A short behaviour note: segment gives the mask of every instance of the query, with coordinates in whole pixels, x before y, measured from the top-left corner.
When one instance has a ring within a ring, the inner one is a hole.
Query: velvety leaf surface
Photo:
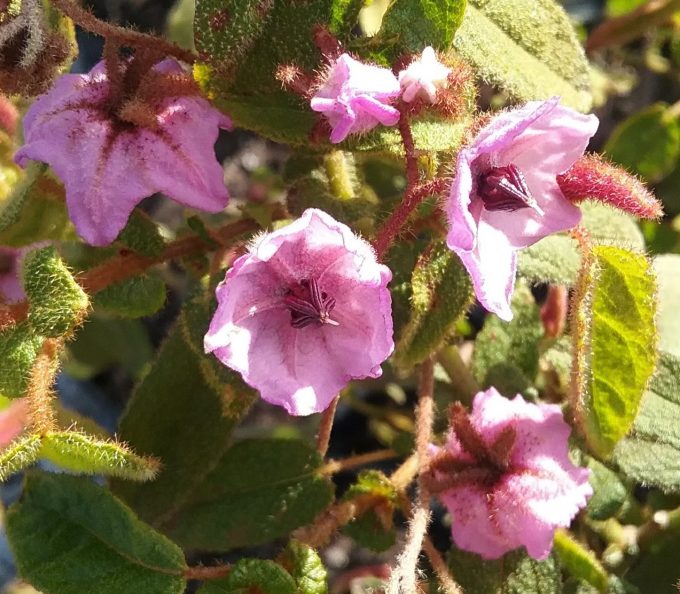
[[[166,285],[160,277],[154,274],[145,274],[109,286],[96,294],[93,300],[93,304],[96,309],[123,317],[136,318],[151,315],[162,308],[166,300]]]
[[[250,594],[256,592],[260,594],[298,594],[295,581],[282,567],[273,561],[256,559],[242,559],[235,564],[227,577],[223,579],[208,582],[199,590],[197,594]]]
[[[300,440],[252,439],[239,442],[229,449],[216,466],[193,492],[178,516],[167,527],[173,538],[185,547],[213,550],[225,550],[242,546],[258,545],[285,535],[294,529],[309,522],[330,503],[333,490],[329,481],[317,473],[321,461],[315,450]]]
[[[663,352],[660,357],[655,375],[644,398],[631,435],[623,439],[616,447],[613,458],[615,462],[627,476],[645,485],[656,486],[667,492],[680,492],[680,428],[677,421],[680,416],[680,358]]]
[[[580,427],[592,451],[603,459],[609,457],[617,443],[628,433],[636,416],[644,390],[654,369],[656,353],[655,301],[653,297],[657,285],[649,262],[644,255],[617,247],[600,245],[592,247],[592,252],[584,261],[574,298],[573,330],[575,354],[573,365],[574,389],[574,406]]]
[[[182,594],[186,583],[182,576],[185,565],[183,552],[168,540],[135,518],[132,512],[105,489],[87,479],[55,474],[38,473],[29,475],[22,498],[10,510],[7,517],[7,531],[20,574],[44,594],[129,594],[133,592],[160,594]]]
[[[43,338],[35,335],[27,321],[0,330],[0,361],[2,361],[2,373],[0,373],[0,394],[11,398],[15,398],[23,396],[28,384],[28,380],[33,363],[43,342]]]
[[[582,111],[590,110],[591,100],[587,61],[570,22],[562,7],[553,0],[469,0],[462,24],[456,33],[454,46],[477,70],[482,79],[504,89],[519,100],[545,99],[558,94],[565,104]]]
[[[279,561],[293,577],[297,587],[297,594],[327,594],[328,590],[327,579],[327,572],[317,552],[306,544],[295,540],[291,540],[279,560]]]

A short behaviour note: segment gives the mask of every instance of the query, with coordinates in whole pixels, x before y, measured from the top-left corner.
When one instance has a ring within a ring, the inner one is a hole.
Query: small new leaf
[[[328,590],[327,579],[327,572],[317,552],[306,544],[292,539],[278,560],[281,565],[292,575],[297,587],[297,594],[327,594]]]
[[[0,331],[0,361],[2,361],[2,371],[0,375],[0,394],[10,398],[17,398],[23,396],[26,390],[32,367],[39,350],[43,342],[43,338],[35,335],[27,322],[22,322]]]
[[[103,441],[81,433],[72,431],[62,432],[49,432],[43,436],[40,457],[47,459],[60,467],[74,472],[88,474],[100,474],[138,481],[145,481],[153,479],[159,470],[159,461],[153,458],[145,458],[135,455],[125,444],[108,441]]]

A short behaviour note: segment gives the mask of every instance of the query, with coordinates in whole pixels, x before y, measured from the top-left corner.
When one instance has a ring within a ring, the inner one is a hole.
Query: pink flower
[[[505,320],[511,320],[510,299],[513,291],[516,269],[516,250],[529,246],[547,235],[572,228],[580,221],[581,211],[565,198],[557,183],[557,176],[568,170],[583,153],[598,124],[596,116],[582,114],[560,105],[557,97],[545,102],[530,102],[520,108],[504,112],[494,117],[458,155],[455,177],[446,206],[449,223],[448,246],[458,254],[471,275],[478,299],[486,308]]]
[[[4,410],[0,411],[0,448],[4,448],[20,435],[28,422],[28,405],[25,398],[21,398],[12,401]]]
[[[15,162],[24,167],[30,159],[48,163],[65,184],[68,210],[79,234],[92,245],[104,245],[113,241],[124,226],[132,210],[143,198],[160,191],[186,206],[209,212],[218,212],[227,205],[228,193],[223,182],[223,170],[215,158],[213,147],[220,128],[231,128],[230,120],[211,106],[205,99],[195,95],[158,97],[151,104],[144,126],[131,123],[134,103],[127,103],[129,119],[119,117],[127,105],[117,105],[104,65],[100,63],[87,75],[66,74],[59,78],[52,89],[33,104],[24,119],[25,145],[16,153]],[[181,66],[173,60],[165,60],[154,67],[153,72],[179,78],[183,73]]]
[[[342,54],[331,66],[326,79],[311,100],[311,108],[315,111],[323,113],[328,120],[332,128],[330,139],[332,143],[342,142],[349,134],[360,133],[370,130],[379,124],[390,126],[395,125],[399,119],[399,111],[390,104],[390,100],[397,97],[400,92],[399,81],[389,69],[359,62],[346,54]]]
[[[452,516],[452,537],[459,548],[477,553],[486,559],[495,559],[520,546],[525,546],[529,555],[536,559],[544,559],[550,553],[555,528],[567,526],[593,493],[588,481],[589,470],[573,466],[568,457],[568,439],[571,428],[564,422],[559,405],[527,403],[519,394],[512,400],[502,397],[494,387],[475,395],[472,414],[468,415],[461,404],[452,408],[452,429],[447,443],[441,448],[433,448],[436,452],[431,462],[429,475],[432,491],[437,494]]]
[[[381,364],[393,351],[391,300],[387,285],[391,278],[390,269],[378,263],[370,245],[352,233],[351,229],[319,210],[308,208],[298,220],[255,241],[247,254],[237,259],[217,289],[218,307],[204,340],[206,352],[213,352],[222,363],[240,373],[245,381],[260,392],[264,400],[283,407],[292,415],[306,415],[324,410],[343,387],[352,379],[381,376]]]
[[[4,301],[9,304],[19,302],[25,298],[25,294],[19,277],[20,261],[25,250],[4,247],[0,247],[0,302]]]
[[[435,103],[438,90],[447,86],[447,79],[452,70],[439,61],[433,48],[429,46],[423,50],[421,57],[415,60],[406,68],[399,73],[398,78],[402,91],[402,99],[408,103],[420,98],[430,103]]]

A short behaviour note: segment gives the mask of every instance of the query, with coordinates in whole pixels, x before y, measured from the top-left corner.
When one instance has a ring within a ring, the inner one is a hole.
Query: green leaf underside
[[[305,594],[296,588],[296,584],[292,577],[279,565],[273,561],[256,559],[242,559],[235,564],[227,577],[219,580],[210,581],[199,590],[197,594],[251,594],[256,592],[260,594]]]
[[[655,325],[655,280],[648,261],[644,255],[611,246],[593,246],[592,261],[585,264],[576,306],[574,335],[576,343],[575,371],[576,387],[579,391],[580,401],[577,411],[589,445],[598,456],[607,458],[619,440],[628,433],[636,416],[642,396],[655,365],[656,330]]]
[[[666,492],[680,493],[680,428],[677,421],[680,415],[680,358],[667,353],[662,353],[658,362],[655,375],[645,396],[634,424],[632,434],[621,441],[614,451],[613,460],[626,475],[645,485],[656,486]]]
[[[211,550],[225,550],[237,547],[260,544],[285,535],[294,529],[309,522],[331,502],[333,489],[328,480],[317,473],[321,460],[315,450],[299,440],[254,439],[240,442],[230,448],[214,469],[193,492],[181,513],[167,528],[173,538],[187,548],[199,548]]]
[[[519,100],[545,99],[556,95],[560,96],[563,103],[581,111],[589,111],[592,100],[589,89],[588,65],[582,49],[565,12],[554,0],[469,0],[463,21],[455,36],[454,46],[477,70],[481,78],[504,89]]]
[[[466,594],[562,594],[562,581],[559,567],[553,555],[543,561],[537,561],[531,558],[522,550],[513,551],[496,561],[485,561],[478,555],[459,550],[454,547],[449,554],[449,563],[452,573]]]
[[[129,594],[133,592],[146,592],[156,594],[182,594],[186,585],[182,575],[185,568],[184,556],[181,550],[168,540],[135,518],[131,511],[105,489],[84,478],[42,473],[30,474],[21,500],[10,509],[7,519],[8,534],[20,574],[44,594]]]

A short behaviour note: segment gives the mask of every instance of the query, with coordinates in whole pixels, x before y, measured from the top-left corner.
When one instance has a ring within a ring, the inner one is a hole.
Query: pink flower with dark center
[[[590,471],[573,465],[568,456],[568,442],[570,427],[564,422],[560,406],[528,403],[518,394],[512,401],[502,396],[493,388],[475,395],[472,412],[469,416],[460,403],[452,408],[451,430],[447,443],[441,448],[432,447],[434,453],[427,478],[432,492],[436,494],[452,515],[452,535],[457,547],[479,554],[486,559],[495,559],[523,545],[531,557],[544,560],[550,553],[555,528],[567,526],[593,493],[588,480]]]
[[[122,101],[111,86],[103,61],[86,75],[68,74],[61,76],[50,91],[37,99],[24,118],[25,145],[16,153],[15,162],[24,167],[30,159],[48,163],[65,184],[68,211],[79,234],[91,245],[104,245],[113,241],[124,226],[131,212],[144,197],[160,192],[189,207],[209,212],[219,212],[227,205],[228,193],[223,181],[223,169],[215,158],[214,145],[220,128],[231,128],[231,121],[197,94],[182,96],[162,96],[152,84],[147,86],[147,102]],[[165,60],[154,67],[150,74],[180,80],[186,75],[180,65],[172,60]],[[133,123],[135,116],[144,122]]]
[[[351,379],[381,376],[381,364],[393,351],[391,299],[387,285],[391,278],[391,270],[378,262],[370,245],[352,233],[351,229],[319,210],[308,208],[298,220],[254,241],[248,253],[238,258],[216,290],[218,306],[204,341],[206,352],[212,352],[222,363],[240,373],[245,381],[260,392],[263,400],[284,407],[291,415],[305,415],[323,411]]]
[[[420,57],[415,60],[407,67],[399,73],[398,79],[402,89],[402,98],[407,104],[419,98],[430,103],[435,103],[437,98],[437,91],[447,86],[447,79],[452,70],[439,61],[433,48],[428,46],[423,51]]]
[[[400,95],[400,83],[390,70],[375,65],[365,64],[354,59],[347,54],[342,54],[331,66],[326,78],[311,100],[311,107],[314,111],[321,112],[328,120],[332,128],[330,139],[332,143],[342,142],[348,135],[365,132],[380,124],[391,126],[399,121],[399,111],[389,102]]]
[[[20,261],[24,250],[4,247],[0,247],[0,301],[10,304],[21,301],[26,297],[19,277]]]
[[[503,112],[493,118],[458,155],[455,177],[446,206],[449,228],[446,244],[459,255],[471,275],[477,296],[483,306],[506,321],[511,319],[510,299],[514,288],[517,258],[516,251],[534,243],[547,235],[572,228],[580,222],[581,212],[562,194],[556,177],[566,171],[582,156],[591,137],[597,129],[598,121],[594,115],[584,115],[559,104],[558,97],[544,102],[530,102],[520,108]]]

